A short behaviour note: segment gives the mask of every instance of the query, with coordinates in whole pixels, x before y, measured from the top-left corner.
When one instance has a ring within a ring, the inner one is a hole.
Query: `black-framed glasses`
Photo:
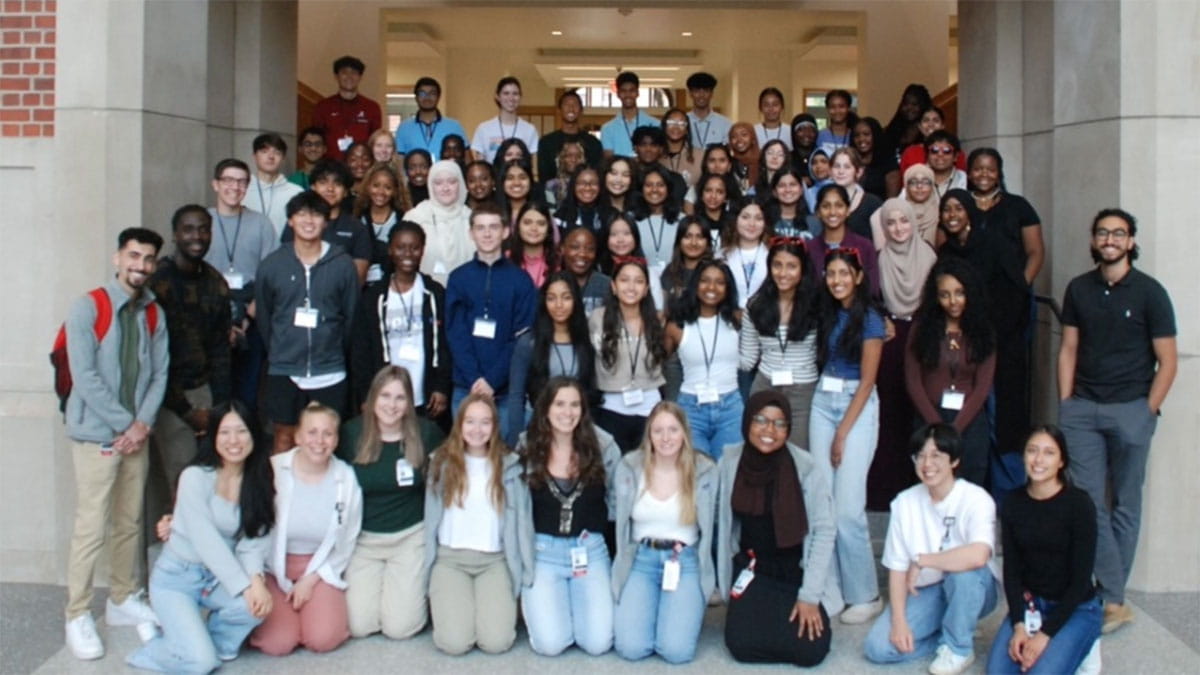
[[[777,430],[786,430],[788,426],[788,420],[781,418],[772,419],[760,414],[756,414],[751,417],[751,422],[756,425],[761,426],[772,426]]]

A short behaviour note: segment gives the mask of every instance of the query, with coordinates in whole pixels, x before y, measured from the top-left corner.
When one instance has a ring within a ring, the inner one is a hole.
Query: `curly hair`
[[[963,287],[966,297],[966,304],[960,325],[967,348],[966,355],[968,362],[980,363],[988,358],[996,349],[996,338],[989,314],[986,289],[978,274],[970,263],[956,256],[947,256],[938,262],[932,269],[925,283],[921,304],[914,317],[913,353],[923,368],[934,369],[939,365],[941,345],[946,329],[946,315],[938,300],[938,281],[946,275],[955,278]]]

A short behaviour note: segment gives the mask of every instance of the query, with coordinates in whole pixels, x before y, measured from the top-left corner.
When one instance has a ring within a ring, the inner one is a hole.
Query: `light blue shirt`
[[[616,156],[631,157],[635,156],[632,143],[632,135],[637,128],[643,126],[661,127],[659,120],[639,109],[635,122],[628,122],[620,112],[601,127],[601,141],[603,150],[610,151]]]
[[[423,123],[415,116],[403,121],[397,128],[395,132],[397,153],[406,154],[415,149],[423,149],[429,152],[433,161],[439,161],[441,147],[445,137],[456,134],[462,138],[464,147],[468,144],[470,140],[462,126],[457,120],[442,116],[439,111],[438,119],[430,124]]]

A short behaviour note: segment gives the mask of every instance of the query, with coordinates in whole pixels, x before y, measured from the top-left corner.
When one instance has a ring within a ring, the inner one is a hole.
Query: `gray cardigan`
[[[637,489],[638,477],[643,469],[643,451],[637,450],[626,455],[618,465],[616,481],[616,538],[617,552],[612,571],[612,587],[614,599],[618,599],[631,571],[639,543],[633,539],[632,510],[640,495]],[[715,576],[712,553],[713,529],[718,489],[718,473],[716,464],[700,453],[696,453],[696,469],[694,495],[700,538],[695,548],[699,556],[701,589],[704,598],[711,597],[715,585]]]
[[[788,442],[786,448],[791,454],[803,492],[809,530],[803,541],[803,582],[796,599],[807,604],[818,604],[828,592],[836,593],[836,580],[830,576],[835,544],[836,526],[833,514],[833,501],[830,477],[815,461],[810,453]],[[722,596],[728,600],[733,580],[732,558],[739,550],[740,522],[733,514],[731,500],[734,480],[743,450],[743,443],[725,446],[718,468],[720,478],[718,515],[717,574]]]
[[[65,323],[68,356],[73,384],[66,406],[65,415],[68,435],[78,442],[109,443],[131,426],[136,419],[152,427],[165,394],[169,362],[168,335],[164,313],[160,306],[157,312],[157,323],[153,336],[149,335],[145,308],[154,302],[154,294],[144,288],[136,300],[131,298],[114,278],[104,286],[112,308],[112,319],[103,340],[97,343],[94,326],[97,315],[96,304],[88,294],[78,298],[72,305]],[[137,411],[133,415],[118,402],[121,380],[120,354],[121,346],[121,325],[117,315],[129,301],[137,304],[139,335],[137,349],[139,366],[134,398]]]
[[[501,516],[501,544],[513,587],[514,597],[518,597],[522,586],[531,586],[533,582],[532,541],[523,541],[519,526],[520,519],[517,514],[531,511],[528,488],[521,477],[522,467],[516,454],[511,452],[504,455],[502,481],[505,494],[504,512]],[[426,483],[424,520],[425,528],[425,556],[423,569],[424,587],[428,593],[430,574],[438,552],[438,532],[445,512],[442,486],[430,480]]]

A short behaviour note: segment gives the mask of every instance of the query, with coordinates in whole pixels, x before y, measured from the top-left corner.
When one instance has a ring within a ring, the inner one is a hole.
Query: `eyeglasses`
[[[1102,241],[1110,238],[1116,241],[1124,241],[1129,235],[1129,231],[1121,229],[1113,230],[1098,228],[1093,231],[1093,238],[1098,241]]]
[[[913,454],[911,458],[914,464],[919,466],[923,463],[940,464],[948,464],[950,461],[950,455],[937,451],[932,451]]]
[[[665,123],[666,126],[675,127],[686,127],[689,123],[685,120],[666,120]]]
[[[324,141],[305,141],[301,143],[301,147],[306,148],[322,148],[326,145]]]
[[[237,178],[225,176],[218,179],[219,184],[226,187],[247,187],[249,183],[249,179],[245,178]]]
[[[934,146],[926,149],[927,154],[940,155],[951,155],[956,152],[954,148],[938,147]]]
[[[932,181],[926,178],[915,178],[907,181],[906,185],[910,187],[920,187],[918,186],[930,187],[934,184]]]
[[[415,97],[420,99],[437,98],[440,94],[439,92],[430,90],[419,90],[415,92]]]
[[[770,419],[761,414],[757,414],[751,417],[752,424],[760,426],[767,426],[769,425],[780,431],[787,429],[789,424],[788,420],[784,418]]]

